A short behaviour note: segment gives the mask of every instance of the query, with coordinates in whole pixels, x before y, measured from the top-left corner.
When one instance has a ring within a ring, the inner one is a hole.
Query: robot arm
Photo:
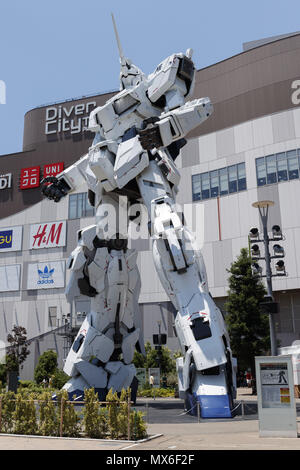
[[[145,121],[146,127],[145,129],[139,131],[141,145],[144,149],[149,150],[161,147],[166,147],[176,141],[183,138],[191,131],[207,119],[213,113],[213,107],[209,98],[202,98],[188,102],[182,106],[173,110],[161,114],[160,118],[151,118]]]
[[[89,155],[87,154],[75,163],[62,172],[56,176],[48,177],[44,178],[41,182],[42,188],[42,192],[44,196],[55,201],[55,202],[59,202],[61,198],[65,196],[69,193],[79,188],[86,181],[85,176],[86,168],[88,160]]]

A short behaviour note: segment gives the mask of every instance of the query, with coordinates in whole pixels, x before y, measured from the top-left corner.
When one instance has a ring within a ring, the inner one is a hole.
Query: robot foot
[[[190,414],[196,417],[199,411],[201,418],[232,418],[233,401],[231,392],[228,389],[224,372],[220,371],[219,375],[204,375],[197,371],[192,385],[185,393],[185,405]]]
[[[84,390],[92,387],[84,380],[82,376],[78,377],[72,378],[63,386],[62,390],[66,390],[68,392],[69,400],[74,402],[79,401],[84,401]],[[107,388],[95,388],[95,392],[99,395],[98,396],[99,401],[105,401],[107,393]]]
[[[75,377],[71,377],[67,383],[62,388],[68,392],[70,402],[71,401],[84,401],[84,390],[93,387],[98,395],[99,401],[105,401],[107,394],[111,388],[113,392],[121,393],[122,389],[131,388],[131,401],[136,402],[137,391],[138,387],[138,381],[135,375],[136,371],[134,366],[132,364],[126,365],[119,361],[114,362],[109,362],[104,366],[106,378],[104,382],[102,375],[100,380],[95,381],[95,376],[91,376],[91,380],[87,380],[88,374],[87,376],[85,368],[83,368],[83,374],[78,375]],[[101,367],[100,368],[103,376],[104,371]]]

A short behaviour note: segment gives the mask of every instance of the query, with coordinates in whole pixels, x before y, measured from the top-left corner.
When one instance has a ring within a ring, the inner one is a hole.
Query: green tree
[[[8,334],[7,339],[9,345],[7,349],[8,351],[6,355],[6,365],[7,371],[17,371],[19,372],[22,368],[25,361],[30,352],[28,348],[29,343],[27,340],[27,332],[25,328],[21,326],[14,325],[13,329],[11,334]]]
[[[148,341],[145,346],[146,354],[145,368],[154,368],[158,367],[159,362],[160,363],[161,373],[165,374],[173,372],[176,370],[176,365],[175,361],[172,356],[170,349],[164,346],[161,346],[161,354],[159,358],[159,350],[152,348],[150,343]]]
[[[133,360],[133,364],[138,368],[143,368],[145,367],[146,357],[142,354],[135,350]]]
[[[240,254],[236,260],[227,271],[230,273],[229,282],[228,300],[225,304],[225,308],[227,312],[226,319],[233,354],[237,359],[238,366],[240,370],[244,370],[251,369],[252,376],[255,377],[255,356],[266,354],[270,347],[269,326],[268,315],[262,312],[260,305],[266,294],[266,290],[262,282],[258,277],[253,275],[251,267],[252,260],[246,248],[242,248]]]
[[[160,361],[161,374],[174,373],[176,370],[176,364],[174,356],[170,350],[170,349],[164,346],[161,347],[161,355],[159,359],[159,351],[151,346],[150,342],[145,343],[145,349],[146,355],[145,357],[141,354],[135,351],[133,362],[136,368],[157,368]]]
[[[6,364],[0,364],[0,381],[2,384],[3,386],[6,382],[7,370]]]
[[[36,383],[38,384],[42,383],[44,379],[48,382],[50,377],[56,372],[57,368],[57,355],[54,351],[50,350],[49,351],[45,351],[39,358],[38,363],[35,369],[34,374],[34,378]]]
[[[63,370],[56,368],[54,372],[51,376],[51,384],[52,388],[59,389],[61,389],[69,379],[70,378]]]

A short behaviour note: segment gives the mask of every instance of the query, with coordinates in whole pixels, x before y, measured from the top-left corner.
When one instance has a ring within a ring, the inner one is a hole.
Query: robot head
[[[120,89],[122,90],[129,87],[137,85],[139,83],[145,79],[145,76],[143,72],[136,66],[132,63],[130,59],[126,58],[123,56],[124,57],[120,57],[121,68],[120,77]]]
[[[141,81],[145,79],[145,76],[141,70],[136,66],[132,62],[132,61],[124,56],[117,29],[115,21],[113,14],[112,15],[112,19],[119,52],[121,66],[120,79],[120,89],[122,90],[129,87],[134,86],[141,82]]]

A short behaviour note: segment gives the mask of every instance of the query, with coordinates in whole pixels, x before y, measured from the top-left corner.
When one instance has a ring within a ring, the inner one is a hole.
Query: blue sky
[[[125,54],[148,75],[160,61],[172,53],[184,51],[190,47],[194,50],[193,59],[198,69],[212,64],[242,51],[242,43],[261,38],[300,30],[299,22],[300,10],[299,0],[206,0],[153,0],[146,2],[139,0],[35,0],[2,0],[0,4],[0,79],[6,83],[6,104],[0,104],[0,155],[22,150],[23,127],[24,113],[39,105],[89,94],[118,89],[119,64],[118,53],[110,13],[114,13]]]

